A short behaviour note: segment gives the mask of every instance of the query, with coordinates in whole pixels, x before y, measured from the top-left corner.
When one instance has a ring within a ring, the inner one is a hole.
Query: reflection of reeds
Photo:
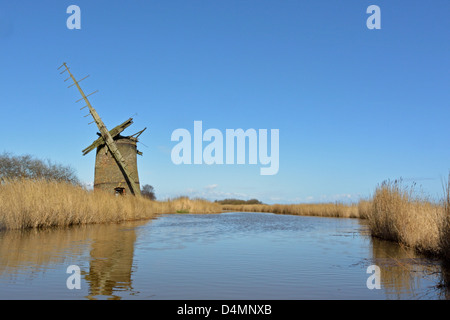
[[[116,291],[132,290],[132,280],[134,249],[139,227],[148,221],[140,220],[112,224],[90,225],[80,225],[69,228],[57,228],[14,230],[3,230],[0,234],[0,277],[15,277],[20,274],[32,278],[39,273],[35,271],[50,269],[57,264],[66,267],[72,263],[89,262],[89,267],[83,267],[81,273],[89,285],[89,299],[96,299],[98,295],[111,299],[120,298],[116,295]]]
[[[248,212],[268,212],[278,214],[284,214],[308,216],[336,217],[351,218],[359,218],[358,206],[354,204],[348,205],[340,203],[320,203],[318,204],[280,204],[268,205],[264,204],[246,205],[222,205],[223,210],[228,210]]]
[[[51,229],[39,230],[35,229],[21,230],[3,230],[0,234],[0,275],[7,273],[13,273],[18,269],[27,269],[32,270],[47,265],[60,263],[64,262],[65,257],[70,255],[75,256],[80,256],[84,249],[83,242],[87,237],[87,233],[86,229],[80,226],[80,228],[72,228],[70,232],[62,229]],[[72,245],[77,242],[79,245]]]
[[[390,241],[381,240],[377,238],[372,238],[372,246],[373,262],[381,268],[381,275],[380,279],[383,287],[389,295],[398,295],[399,298],[405,294],[415,298],[423,298],[417,296],[418,291],[424,294],[433,293],[435,289],[430,287],[430,289],[420,288],[423,279],[431,284],[439,281],[439,274],[445,270],[442,266],[427,259],[422,259],[415,253],[413,248],[409,248]]]
[[[203,200],[192,200],[185,198],[180,198],[163,202],[149,200],[142,197],[122,196],[117,197],[101,191],[89,191],[69,183],[40,180],[11,180],[0,183],[0,228],[13,229],[38,228],[56,226],[67,226],[80,224],[116,222],[152,218],[161,213],[174,213],[178,210],[187,210],[198,213],[212,213],[221,211],[220,205]]]

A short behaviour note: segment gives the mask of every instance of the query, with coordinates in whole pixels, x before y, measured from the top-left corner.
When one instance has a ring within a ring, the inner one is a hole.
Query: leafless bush
[[[156,200],[155,192],[154,191],[154,187],[150,185],[147,184],[143,186],[141,192],[141,196],[148,198],[150,200]]]
[[[37,159],[30,155],[14,156],[8,153],[4,153],[0,155],[0,180],[11,179],[24,179],[45,180],[65,182],[69,182],[73,184],[78,184],[80,183],[73,168],[59,164],[54,163],[49,160],[43,160]]]

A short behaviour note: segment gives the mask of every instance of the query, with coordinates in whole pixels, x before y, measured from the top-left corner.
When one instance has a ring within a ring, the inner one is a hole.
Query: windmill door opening
[[[125,195],[126,193],[126,192],[125,188],[121,187],[116,187],[115,189],[114,187],[115,195],[118,196]]]

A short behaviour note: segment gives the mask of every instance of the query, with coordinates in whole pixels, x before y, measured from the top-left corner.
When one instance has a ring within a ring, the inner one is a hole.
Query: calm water
[[[447,293],[440,286],[447,277],[439,262],[419,257],[407,250],[389,242],[372,240],[367,234],[367,227],[357,219],[342,219],[277,215],[265,213],[225,213],[217,215],[199,215],[187,214],[165,215],[154,220],[120,224],[80,226],[62,230],[0,231],[0,299],[294,299],[446,299]],[[66,273],[68,265],[78,265],[81,271],[81,289],[68,290],[66,281],[71,274]],[[366,269],[371,265],[379,265],[381,272],[381,289],[368,289],[366,283],[369,276]]]

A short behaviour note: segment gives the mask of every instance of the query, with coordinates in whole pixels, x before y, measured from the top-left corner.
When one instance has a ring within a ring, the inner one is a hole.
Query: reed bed
[[[384,183],[379,186],[370,200],[362,200],[357,204],[328,203],[318,204],[245,204],[241,205],[231,204],[224,205],[200,199],[192,199],[181,197],[164,201],[153,201],[142,197],[116,196],[100,191],[89,191],[79,186],[65,182],[23,179],[24,180],[8,180],[0,182],[0,229],[20,229],[54,227],[62,227],[81,224],[110,223],[154,218],[160,214],[183,213],[219,213],[225,211],[254,212],[268,212],[276,214],[285,214],[309,216],[367,219],[371,236],[397,242],[422,252],[440,256],[450,261],[450,185],[446,191],[446,198],[440,203],[433,202],[422,196],[417,196],[412,188],[405,188],[397,181]]]
[[[203,214],[209,214],[220,213],[222,212],[222,208],[220,204],[212,202],[202,199],[191,199],[187,197],[180,197],[160,202],[156,201],[162,208],[157,212],[162,213],[180,213]]]
[[[441,203],[436,203],[429,200],[425,197],[416,194],[413,188],[403,187],[399,181],[382,183],[376,190],[370,205],[365,208],[370,231],[372,236],[400,243],[424,253],[440,256],[448,255],[450,227],[448,216],[448,205]]]
[[[163,202],[149,200],[143,197],[116,196],[100,191],[88,191],[81,187],[69,183],[44,180],[36,180],[24,179],[3,181],[0,185],[0,229],[14,229],[41,228],[57,226],[61,227],[80,224],[105,223],[154,218],[159,214],[168,213],[174,213],[181,210],[185,212],[208,213],[221,212],[220,205],[199,199],[191,200],[184,197]]]
[[[357,205],[358,211],[358,217],[361,219],[367,219],[369,216],[372,205],[372,201],[370,200],[365,200],[361,199],[358,203]]]
[[[440,254],[445,260],[450,262],[450,174],[445,191],[445,197],[443,201],[443,218],[441,219],[440,230]]]
[[[348,205],[340,203],[320,203],[316,204],[275,204],[271,205],[263,204],[247,205],[249,204],[241,205],[222,205],[223,210],[231,211],[254,212],[268,212],[278,214],[284,214],[308,216],[330,217],[349,218],[360,218],[357,204],[350,204]]]

